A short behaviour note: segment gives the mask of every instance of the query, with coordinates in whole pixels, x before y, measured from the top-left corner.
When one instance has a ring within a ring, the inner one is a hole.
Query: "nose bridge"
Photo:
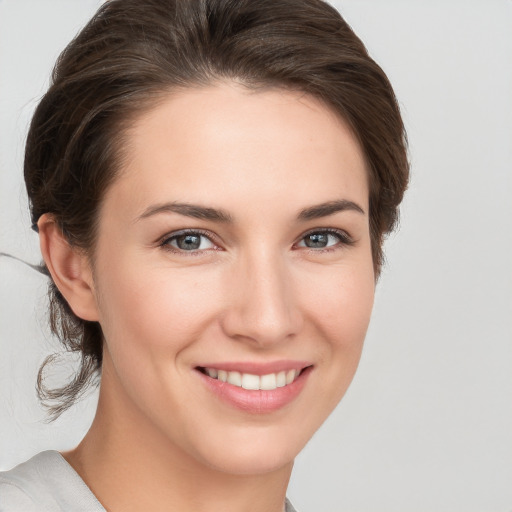
[[[283,256],[264,247],[256,252],[252,252],[239,259],[235,273],[236,277],[231,284],[233,292],[233,299],[230,310],[226,316],[226,328],[230,335],[239,337],[248,338],[262,346],[277,343],[296,333],[300,326],[301,320],[293,292],[293,285],[288,267]]]

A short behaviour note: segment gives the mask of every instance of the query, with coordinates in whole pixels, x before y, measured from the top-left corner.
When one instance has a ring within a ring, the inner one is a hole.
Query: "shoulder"
[[[4,479],[0,472],[0,512],[14,512],[18,511],[35,512],[38,510],[36,504],[26,492],[14,482]]]
[[[287,497],[285,504],[285,512],[298,512],[293,506]]]
[[[42,506],[49,510],[52,510],[47,502],[48,500],[47,491],[44,485],[44,480],[41,476],[41,470],[44,469],[45,463],[48,457],[48,452],[42,452],[28,461],[17,466],[9,471],[4,472],[0,472],[0,512],[8,512],[20,510],[33,511],[40,510]]]
[[[0,512],[18,512],[22,510],[28,512],[55,512],[71,510],[93,512],[106,512],[79,476],[57,451],[46,451],[38,454],[29,460],[6,472],[0,472]]]

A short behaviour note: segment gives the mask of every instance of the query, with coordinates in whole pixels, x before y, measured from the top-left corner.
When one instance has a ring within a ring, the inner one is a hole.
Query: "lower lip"
[[[293,401],[301,392],[313,367],[308,367],[302,371],[298,377],[291,384],[272,390],[249,390],[212,378],[197,370],[197,372],[209,389],[224,401],[233,406],[247,413],[258,414],[270,413],[278,410],[284,407]]]

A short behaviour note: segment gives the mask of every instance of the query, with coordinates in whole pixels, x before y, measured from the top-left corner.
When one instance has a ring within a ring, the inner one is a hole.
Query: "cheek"
[[[303,290],[303,295],[307,304],[304,309],[318,329],[322,332],[324,339],[329,341],[330,350],[335,351],[360,350],[367,330],[373,306],[375,286],[371,262],[358,268],[348,267],[340,267],[336,269],[328,269],[321,286]]]
[[[335,407],[346,391],[354,376],[359,362],[373,306],[375,285],[371,258],[360,266],[342,267],[330,270],[329,278],[325,278],[323,288],[313,295],[310,290],[311,299],[305,309],[309,310],[310,324],[314,326],[316,333],[324,342],[319,347],[322,368],[321,392],[326,398],[325,403],[317,407],[325,407],[327,414]]]
[[[109,347],[122,342],[123,350],[138,351],[155,349],[177,351],[193,341],[199,334],[205,321],[210,317],[215,306],[214,282],[216,276],[210,276],[208,283],[202,278],[200,272],[178,270],[158,267],[147,267],[121,263],[112,271],[103,274],[99,291],[100,321]]]
[[[181,406],[180,395],[174,392],[183,376],[184,364],[188,348],[196,343],[205,332],[215,312],[216,302],[212,291],[215,287],[210,279],[208,287],[198,272],[189,272],[168,268],[145,266],[119,262],[117,268],[101,275],[100,304],[100,322],[105,336],[105,345],[113,372],[103,376],[103,387],[117,390],[117,397],[130,397],[126,403],[136,404],[149,418],[162,408],[162,402],[178,410]]]

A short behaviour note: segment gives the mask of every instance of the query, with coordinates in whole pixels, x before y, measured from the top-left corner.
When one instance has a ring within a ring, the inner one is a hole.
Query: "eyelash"
[[[212,244],[217,245],[215,241],[215,236],[210,232],[199,229],[186,229],[167,235],[159,242],[159,246],[168,251],[176,254],[190,256],[197,256],[205,252],[213,249],[198,249],[188,251],[171,246],[171,242],[179,237],[189,235],[199,235],[208,239]],[[330,228],[316,228],[303,234],[298,241],[293,244],[295,246],[309,236],[315,234],[327,234],[336,236],[338,239],[338,243],[324,248],[310,248],[306,246],[303,249],[317,254],[327,252],[332,252],[338,250],[343,247],[354,245],[355,242],[346,231]]]
[[[163,249],[176,254],[187,256],[197,256],[202,254],[206,250],[212,250],[210,249],[200,249],[188,251],[174,247],[170,243],[175,240],[179,237],[189,235],[199,235],[209,240],[212,244],[216,245],[215,238],[212,233],[199,229],[184,229],[165,236],[159,244]]]
[[[354,245],[355,242],[346,231],[341,230],[332,228],[316,228],[303,234],[299,240],[299,242],[304,240],[307,237],[314,234],[326,234],[333,235],[338,238],[338,242],[334,245],[322,248],[312,248],[304,247],[304,249],[317,254],[318,253],[332,252],[340,249],[341,248]]]

